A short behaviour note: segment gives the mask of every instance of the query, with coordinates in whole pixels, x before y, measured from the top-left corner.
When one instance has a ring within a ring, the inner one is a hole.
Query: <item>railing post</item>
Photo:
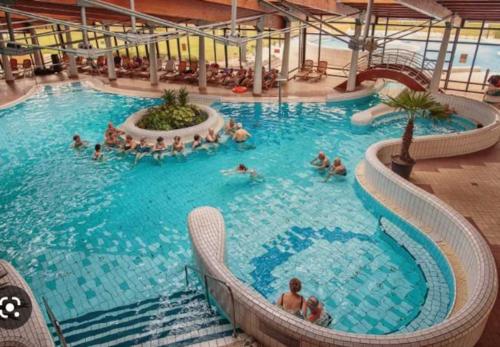
[[[208,284],[208,279],[206,275],[204,275],[205,293],[205,295],[208,306],[209,311],[212,312],[212,309],[210,303],[209,291]]]
[[[185,279],[186,287],[190,286],[189,285],[188,272],[188,267],[186,264],[184,268],[185,275]]]
[[[60,343],[62,347],[67,347],[67,343],[65,339],[61,328],[54,314],[50,308],[47,301],[45,297],[41,298],[43,299],[44,305],[51,323],[54,327],[58,336]]]

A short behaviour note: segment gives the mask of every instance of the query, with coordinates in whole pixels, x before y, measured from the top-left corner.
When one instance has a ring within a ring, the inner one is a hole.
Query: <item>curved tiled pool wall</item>
[[[359,346],[438,346],[473,346],[481,335],[497,294],[498,285],[494,260],[486,243],[474,228],[461,216],[436,198],[432,197],[390,171],[385,165],[399,147],[399,140],[380,142],[370,147],[366,153],[364,179],[377,190],[367,189],[370,194],[375,193],[400,207],[396,212],[402,216],[403,210],[411,214],[410,222],[419,227],[426,226],[432,230],[430,237],[434,240],[443,241],[453,249],[466,271],[469,297],[460,310],[437,325],[413,332],[380,336],[346,333],[322,328],[286,314],[246,286],[231,273],[224,263],[224,252],[225,228],[222,216],[217,210],[205,207],[194,210],[189,217],[189,228],[196,261],[201,270],[225,281],[232,289],[235,297],[236,321],[244,331],[253,336],[266,345],[307,346],[336,346],[340,345]],[[412,150],[415,158],[427,158],[471,153],[489,147],[498,141],[500,134],[499,116],[495,109],[482,103],[459,97],[439,94],[435,96],[438,101],[449,104],[462,116],[483,124],[484,128],[455,134],[416,138]],[[232,305],[226,289],[213,283],[211,293],[225,312],[230,312]],[[448,283],[450,277],[445,273]],[[404,242],[412,242],[405,238]]]

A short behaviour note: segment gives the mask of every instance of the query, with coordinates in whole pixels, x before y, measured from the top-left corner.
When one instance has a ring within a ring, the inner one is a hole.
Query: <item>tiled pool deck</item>
[[[418,162],[412,180],[416,185],[435,195],[450,205],[467,218],[482,234],[486,238],[496,260],[497,268],[500,268],[500,215],[499,211],[500,203],[500,143],[493,147],[474,154],[442,159],[424,160]],[[476,346],[491,347],[500,345],[500,302],[498,298],[489,319],[484,333]]]

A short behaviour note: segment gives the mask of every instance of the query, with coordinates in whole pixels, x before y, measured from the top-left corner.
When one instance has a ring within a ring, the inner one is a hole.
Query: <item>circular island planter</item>
[[[175,136],[180,136],[184,143],[191,143],[195,134],[199,134],[203,138],[208,134],[208,130],[212,127],[217,134],[224,126],[224,120],[215,109],[205,105],[193,104],[208,114],[208,118],[203,122],[197,125],[185,128],[167,131],[155,130],[149,130],[137,127],[137,123],[147,114],[148,109],[143,109],[131,115],[120,127],[125,133],[131,135],[135,140],[139,140],[145,137],[148,143],[155,143],[158,137],[163,137],[166,143],[172,143]]]

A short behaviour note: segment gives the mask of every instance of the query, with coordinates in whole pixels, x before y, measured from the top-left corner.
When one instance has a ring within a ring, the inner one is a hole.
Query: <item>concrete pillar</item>
[[[199,73],[198,77],[199,81],[199,89],[200,93],[206,93],[207,87],[207,73],[206,68],[205,47],[205,39],[202,35],[199,38],[199,67],[198,65]]]
[[[289,76],[289,67],[290,51],[291,35],[290,31],[286,31],[284,35],[284,44],[282,56],[281,74],[280,78],[288,80]],[[288,29],[289,27],[290,29],[290,21],[287,21],[286,25]],[[284,82],[282,83],[286,83],[288,82]]]
[[[38,68],[43,68],[43,63],[41,50],[39,49],[35,49],[34,54],[34,59],[35,67]],[[39,46],[39,42],[37,36],[36,37],[36,32],[34,28],[30,28],[30,33],[32,45],[37,46]]]
[[[7,83],[13,83],[15,80],[11,68],[10,61],[7,55],[3,54],[1,55],[4,74],[4,76]],[[2,33],[0,31],[0,48],[4,48],[3,37]]]
[[[357,64],[359,55],[360,45],[359,39],[361,32],[361,23],[359,19],[356,19],[354,36],[351,40],[349,45],[352,51],[350,67],[346,90],[347,92],[351,92],[355,90],[356,86],[357,68]]]
[[[158,62],[156,49],[156,45],[153,41],[152,43],[149,43],[149,57],[150,67],[149,65],[150,73],[150,81],[151,85],[155,86],[158,85]],[[154,35],[154,29],[150,27],[150,33]]]
[[[68,53],[69,62],[67,63],[69,64],[68,69],[68,74],[69,78],[78,78],[78,71],[76,62],[76,58],[74,54],[70,54]],[[71,30],[69,26],[65,26],[65,28],[66,34],[65,32],[66,40],[66,47],[70,49],[74,48],[73,47],[72,39],[70,30]]]
[[[256,96],[261,96],[262,92],[262,69],[263,47],[263,39],[261,38],[256,39],[255,58],[254,74],[253,95]],[[257,23],[257,33],[258,35],[263,32],[264,26],[263,18],[261,16]]]
[[[436,61],[435,68],[429,88],[433,92],[438,91],[445,60],[446,59],[447,49],[451,33],[452,26],[450,22],[446,22],[445,30],[444,31],[442,40],[438,56]]]
[[[112,49],[111,36],[107,35],[106,34],[104,38],[105,40],[105,44],[108,51],[106,52],[106,56],[108,71],[108,78],[111,82],[116,80],[116,74],[114,60]],[[104,28],[106,31],[110,31],[109,26],[105,26]]]

